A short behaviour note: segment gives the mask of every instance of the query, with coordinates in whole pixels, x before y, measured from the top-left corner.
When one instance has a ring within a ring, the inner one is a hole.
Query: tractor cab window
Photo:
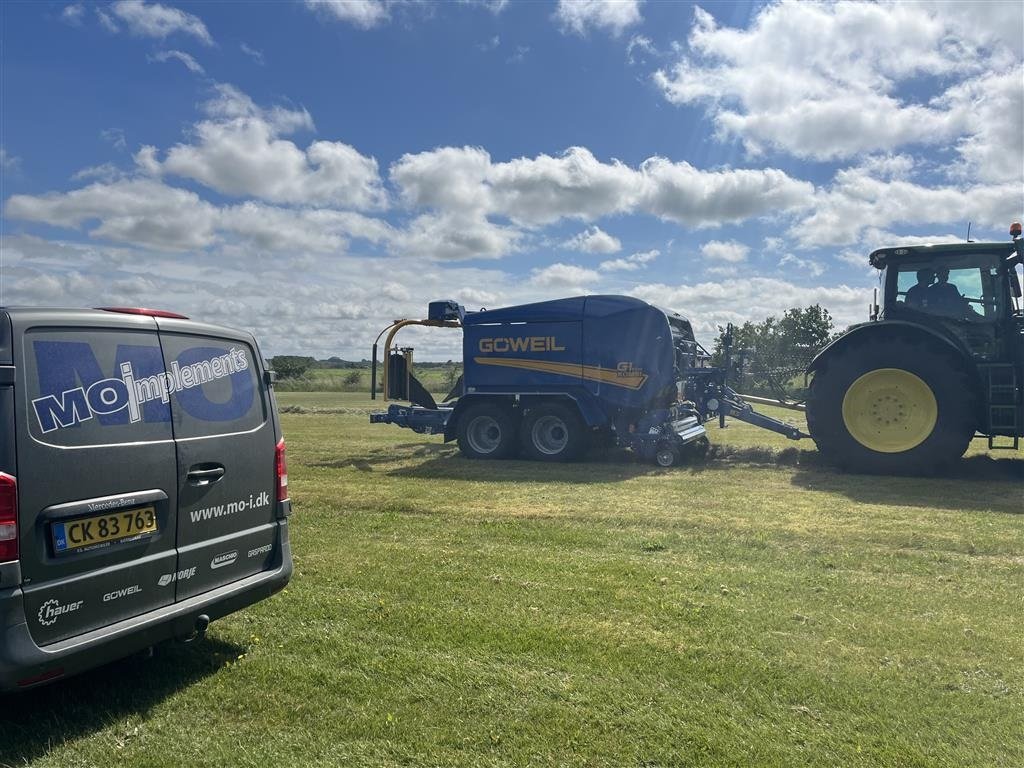
[[[902,263],[897,271],[895,305],[930,314],[958,320],[975,321],[995,320],[999,315],[1000,284],[998,278],[997,255],[972,254],[964,257],[952,257]]]

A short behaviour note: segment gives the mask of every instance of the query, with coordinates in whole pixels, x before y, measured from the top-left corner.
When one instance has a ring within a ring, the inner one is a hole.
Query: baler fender
[[[604,426],[609,423],[605,414],[591,398],[570,392],[546,393],[541,392],[536,394],[506,393],[468,393],[459,398],[444,427],[444,441],[449,442],[456,439],[458,435],[458,421],[463,411],[470,406],[482,401],[507,401],[510,407],[516,402],[526,407],[533,401],[569,401],[574,404],[587,427],[591,428]]]

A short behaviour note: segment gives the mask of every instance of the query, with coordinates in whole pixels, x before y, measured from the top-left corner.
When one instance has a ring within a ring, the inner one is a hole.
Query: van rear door
[[[178,601],[269,568],[278,542],[275,451],[278,438],[262,364],[251,336],[216,327],[168,319],[160,319],[161,341],[168,378],[177,457],[178,537],[179,564],[175,582]]]
[[[10,310],[13,334],[20,552],[25,608],[30,631],[37,644],[45,645],[161,607],[175,599],[167,576],[176,572],[177,492],[175,453],[169,404],[158,397],[144,399],[133,383],[164,372],[157,328],[152,318],[79,311]]]

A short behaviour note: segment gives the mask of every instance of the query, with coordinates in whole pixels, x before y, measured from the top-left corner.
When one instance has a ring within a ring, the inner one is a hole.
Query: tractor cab
[[[870,255],[870,263],[882,272],[883,300],[878,316],[878,320],[901,321],[922,325],[953,341],[978,362],[996,362],[1016,358],[1021,354],[1022,332],[1021,295],[1019,271],[1021,242],[1019,234],[1013,242],[967,243],[887,248],[877,250]]]

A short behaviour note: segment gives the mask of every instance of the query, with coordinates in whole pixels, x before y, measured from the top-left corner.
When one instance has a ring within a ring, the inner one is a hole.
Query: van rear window
[[[167,383],[171,401],[175,438],[182,439],[252,431],[266,421],[266,405],[259,381],[260,367],[251,347],[246,343],[230,339],[163,333],[162,340]]]
[[[159,397],[147,397],[134,383],[163,373],[163,360],[156,332],[79,328],[38,328],[27,331],[24,337],[24,389],[28,402],[30,435],[39,442],[62,447],[78,447],[164,440],[172,439],[169,402]]]

